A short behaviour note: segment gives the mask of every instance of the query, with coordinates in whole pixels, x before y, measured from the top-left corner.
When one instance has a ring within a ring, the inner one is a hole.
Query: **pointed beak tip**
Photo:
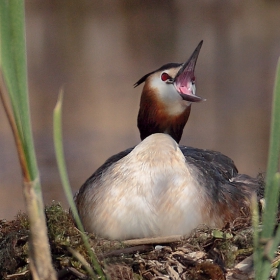
[[[187,73],[193,75],[193,74],[195,70],[196,62],[197,62],[201,47],[202,47],[203,41],[202,39],[199,44],[198,44],[196,48],[193,52],[189,59],[183,64],[181,68],[176,75],[174,79],[175,82]]]
[[[206,101],[206,99],[198,96],[195,96],[198,98],[193,102],[202,102]]]

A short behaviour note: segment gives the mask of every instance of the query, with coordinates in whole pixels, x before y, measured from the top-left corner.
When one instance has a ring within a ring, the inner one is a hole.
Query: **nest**
[[[226,226],[223,230],[212,229],[202,226],[193,231],[192,235],[186,238],[182,236],[175,236],[160,238],[134,239],[122,242],[106,240],[90,235],[91,245],[108,279],[173,279],[211,280],[219,279],[253,279],[253,265],[252,261],[253,243],[253,231],[251,226],[250,217],[243,217]],[[54,266],[58,273],[58,279],[89,279],[85,266],[91,262],[84,245],[79,232],[74,225],[70,216],[58,203],[45,208],[52,257]],[[29,226],[26,214],[20,212],[13,221],[0,220],[0,278],[7,279],[31,279],[28,257],[28,244]],[[85,262],[80,262],[77,258],[77,253],[84,258]]]

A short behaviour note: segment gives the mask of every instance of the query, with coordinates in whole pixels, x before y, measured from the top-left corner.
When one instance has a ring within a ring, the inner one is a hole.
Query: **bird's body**
[[[153,134],[145,139],[124,157],[110,165],[97,178],[94,175],[83,196],[83,205],[91,205],[90,209],[85,209],[85,214],[90,212],[92,215],[87,215],[86,230],[95,232],[99,235],[104,235],[111,239],[124,239],[149,236],[161,236],[173,234],[185,234],[200,224],[206,221],[206,216],[200,211],[193,211],[193,209],[200,209],[199,204],[205,199],[198,182],[191,174],[191,170],[185,163],[185,158],[175,141],[168,134]]]
[[[184,235],[189,235],[192,230],[202,224],[219,228],[239,217],[242,209],[238,206],[243,203],[243,208],[249,207],[249,197],[252,190],[241,183],[236,184],[233,178],[238,178],[235,166],[229,158],[217,152],[197,149],[178,145],[168,134],[156,133],[146,138],[137,146],[120,153],[111,158],[92,175],[83,186],[76,202],[86,230],[107,238],[123,240],[125,239],[173,235],[177,234]]]
[[[145,81],[141,99],[138,120],[138,126],[142,142],[135,147],[126,150],[109,158],[84,184],[75,196],[75,202],[85,230],[107,238],[121,240],[133,238],[154,237],[178,234],[187,235],[200,224],[205,224],[210,227],[221,227],[239,217],[241,212],[249,211],[251,194],[258,188],[255,180],[245,175],[239,175],[232,160],[219,152],[204,150],[178,145],[190,113],[190,103],[203,100],[195,95],[194,78],[194,70],[199,51],[202,43],[201,42],[189,60],[184,64],[168,64],[146,75],[137,82],[136,86]]]

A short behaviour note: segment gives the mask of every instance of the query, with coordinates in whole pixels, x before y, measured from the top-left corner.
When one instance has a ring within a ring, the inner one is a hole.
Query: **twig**
[[[30,275],[30,270],[27,270],[21,273],[19,273],[11,274],[6,276],[5,279],[19,279],[19,277],[24,276],[26,277],[29,273]]]
[[[138,246],[135,246],[126,248],[118,249],[105,253],[99,256],[102,258],[118,256],[122,254],[133,254],[137,252],[141,253],[153,250],[154,248],[153,246],[149,245],[142,245]]]
[[[60,279],[64,278],[70,274],[74,275],[75,276],[79,279],[85,280],[90,278],[84,274],[80,272],[76,269],[72,267],[68,267],[63,269],[58,272],[58,279]]]
[[[122,242],[123,244],[132,246],[136,245],[155,244],[163,244],[175,242],[180,242],[184,240],[184,236],[178,235],[174,235],[172,236],[160,237],[150,238],[136,239],[126,240]]]
[[[86,260],[80,253],[69,247],[68,250],[77,260],[81,262],[81,263],[84,267],[91,277],[93,279],[98,279],[89,263]]]

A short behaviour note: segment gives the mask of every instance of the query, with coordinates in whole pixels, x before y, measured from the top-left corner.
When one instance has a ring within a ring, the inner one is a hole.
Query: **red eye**
[[[167,73],[163,72],[161,75],[161,80],[164,81],[170,80],[171,78]]]
[[[195,78],[194,76],[191,80],[192,84],[196,83],[195,82]]]

